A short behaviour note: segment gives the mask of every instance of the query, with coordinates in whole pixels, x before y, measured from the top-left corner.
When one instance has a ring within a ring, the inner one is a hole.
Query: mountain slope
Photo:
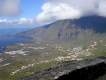
[[[95,58],[97,59],[93,59],[81,61],[76,62],[78,61],[69,62],[71,61],[65,62],[64,62],[60,65],[57,66],[53,68],[50,68],[46,70],[38,72],[28,77],[21,79],[22,80],[94,80],[99,79],[97,78],[104,75],[102,74],[106,74],[106,58],[102,59],[104,58]],[[102,79],[100,80],[104,80],[106,79]]]
[[[57,42],[64,42],[81,39],[85,39],[87,40],[92,38],[96,36],[102,37],[98,35],[100,34],[105,34],[106,32],[106,18],[98,16],[86,16],[88,17],[83,17],[79,19],[73,20],[69,20],[71,19],[57,21],[53,23],[40,27],[33,29],[32,30],[21,33],[20,35],[27,36],[33,38],[35,40],[47,42],[51,41],[56,43]],[[104,35],[102,36],[105,37]]]

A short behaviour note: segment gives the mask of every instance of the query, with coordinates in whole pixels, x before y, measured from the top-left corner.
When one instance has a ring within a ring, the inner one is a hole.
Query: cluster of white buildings
[[[21,71],[29,68],[34,66],[36,64],[28,64],[27,66],[23,66],[19,69],[18,69],[11,73],[11,75],[15,75],[17,73]]]
[[[0,58],[0,64],[3,60],[4,62],[3,58]]]
[[[17,51],[13,51],[5,52],[5,54],[14,55],[18,54],[21,55],[28,55],[26,53],[30,51],[19,50],[15,50]]]
[[[38,50],[42,50],[46,48],[47,47],[27,47],[30,49]]]

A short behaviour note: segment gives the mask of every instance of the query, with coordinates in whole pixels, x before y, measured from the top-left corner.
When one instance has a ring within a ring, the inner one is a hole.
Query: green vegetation
[[[78,38],[73,37],[71,40],[59,42],[49,42],[47,43],[35,42],[23,44],[20,45],[20,44],[9,46],[6,51],[7,52],[11,53],[9,54],[5,54],[0,55],[0,58],[3,58],[4,61],[0,63],[0,80],[16,80],[25,77],[29,76],[37,72],[56,66],[62,62],[66,61],[79,60],[87,59],[102,56],[106,56],[106,40],[105,36],[106,34],[96,34],[92,32],[88,34],[86,33],[82,33],[85,35],[80,35],[76,37]],[[9,65],[3,66],[4,65],[8,63],[10,63]],[[49,78],[45,80],[53,80]],[[12,51],[16,51],[17,52],[12,52]],[[12,54],[12,53],[16,53],[17,54]],[[25,54],[22,53],[26,52],[25,53]],[[52,33],[51,31],[51,33],[50,36]],[[22,54],[19,54],[20,53]]]

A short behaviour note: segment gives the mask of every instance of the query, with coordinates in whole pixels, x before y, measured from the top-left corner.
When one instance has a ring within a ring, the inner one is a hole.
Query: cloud
[[[0,19],[0,24],[9,25],[31,25],[35,24],[34,19],[32,18],[21,18],[19,19],[15,19],[11,20],[7,19]]]
[[[19,18],[21,19],[17,20],[17,23],[20,24],[26,25],[30,25],[34,24],[34,19],[32,18]]]
[[[4,23],[7,22],[7,19],[0,19],[0,23]]]
[[[98,13],[101,17],[102,16],[106,17],[106,0],[104,0],[100,2],[98,9]]]
[[[59,3],[57,7],[57,4],[53,4],[49,2],[47,3],[45,3],[42,8],[43,12],[40,13],[37,17],[37,22],[41,22],[50,21],[54,19],[62,19],[71,18],[71,19],[75,18],[79,18],[81,16],[81,12],[79,10],[75,9],[68,5],[63,3]],[[69,12],[69,10],[70,10],[70,11]]]
[[[42,12],[39,14],[38,15],[36,18],[36,20],[38,23],[42,23],[49,22],[54,20],[67,19],[77,19],[83,16],[93,15],[97,15],[106,17],[106,0],[47,0],[47,2],[43,4],[42,8]]]
[[[20,11],[20,0],[0,0],[0,16],[14,16],[19,15]]]

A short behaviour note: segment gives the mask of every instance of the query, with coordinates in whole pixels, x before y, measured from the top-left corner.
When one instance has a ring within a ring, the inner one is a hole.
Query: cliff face
[[[63,63],[60,65],[54,68],[52,68],[36,73],[33,75],[29,77],[22,79],[23,80],[92,80],[99,79],[97,78],[105,74],[106,74],[106,58],[97,58],[95,59],[81,61],[75,62],[77,61],[73,62],[75,61],[71,62],[67,62]]]

